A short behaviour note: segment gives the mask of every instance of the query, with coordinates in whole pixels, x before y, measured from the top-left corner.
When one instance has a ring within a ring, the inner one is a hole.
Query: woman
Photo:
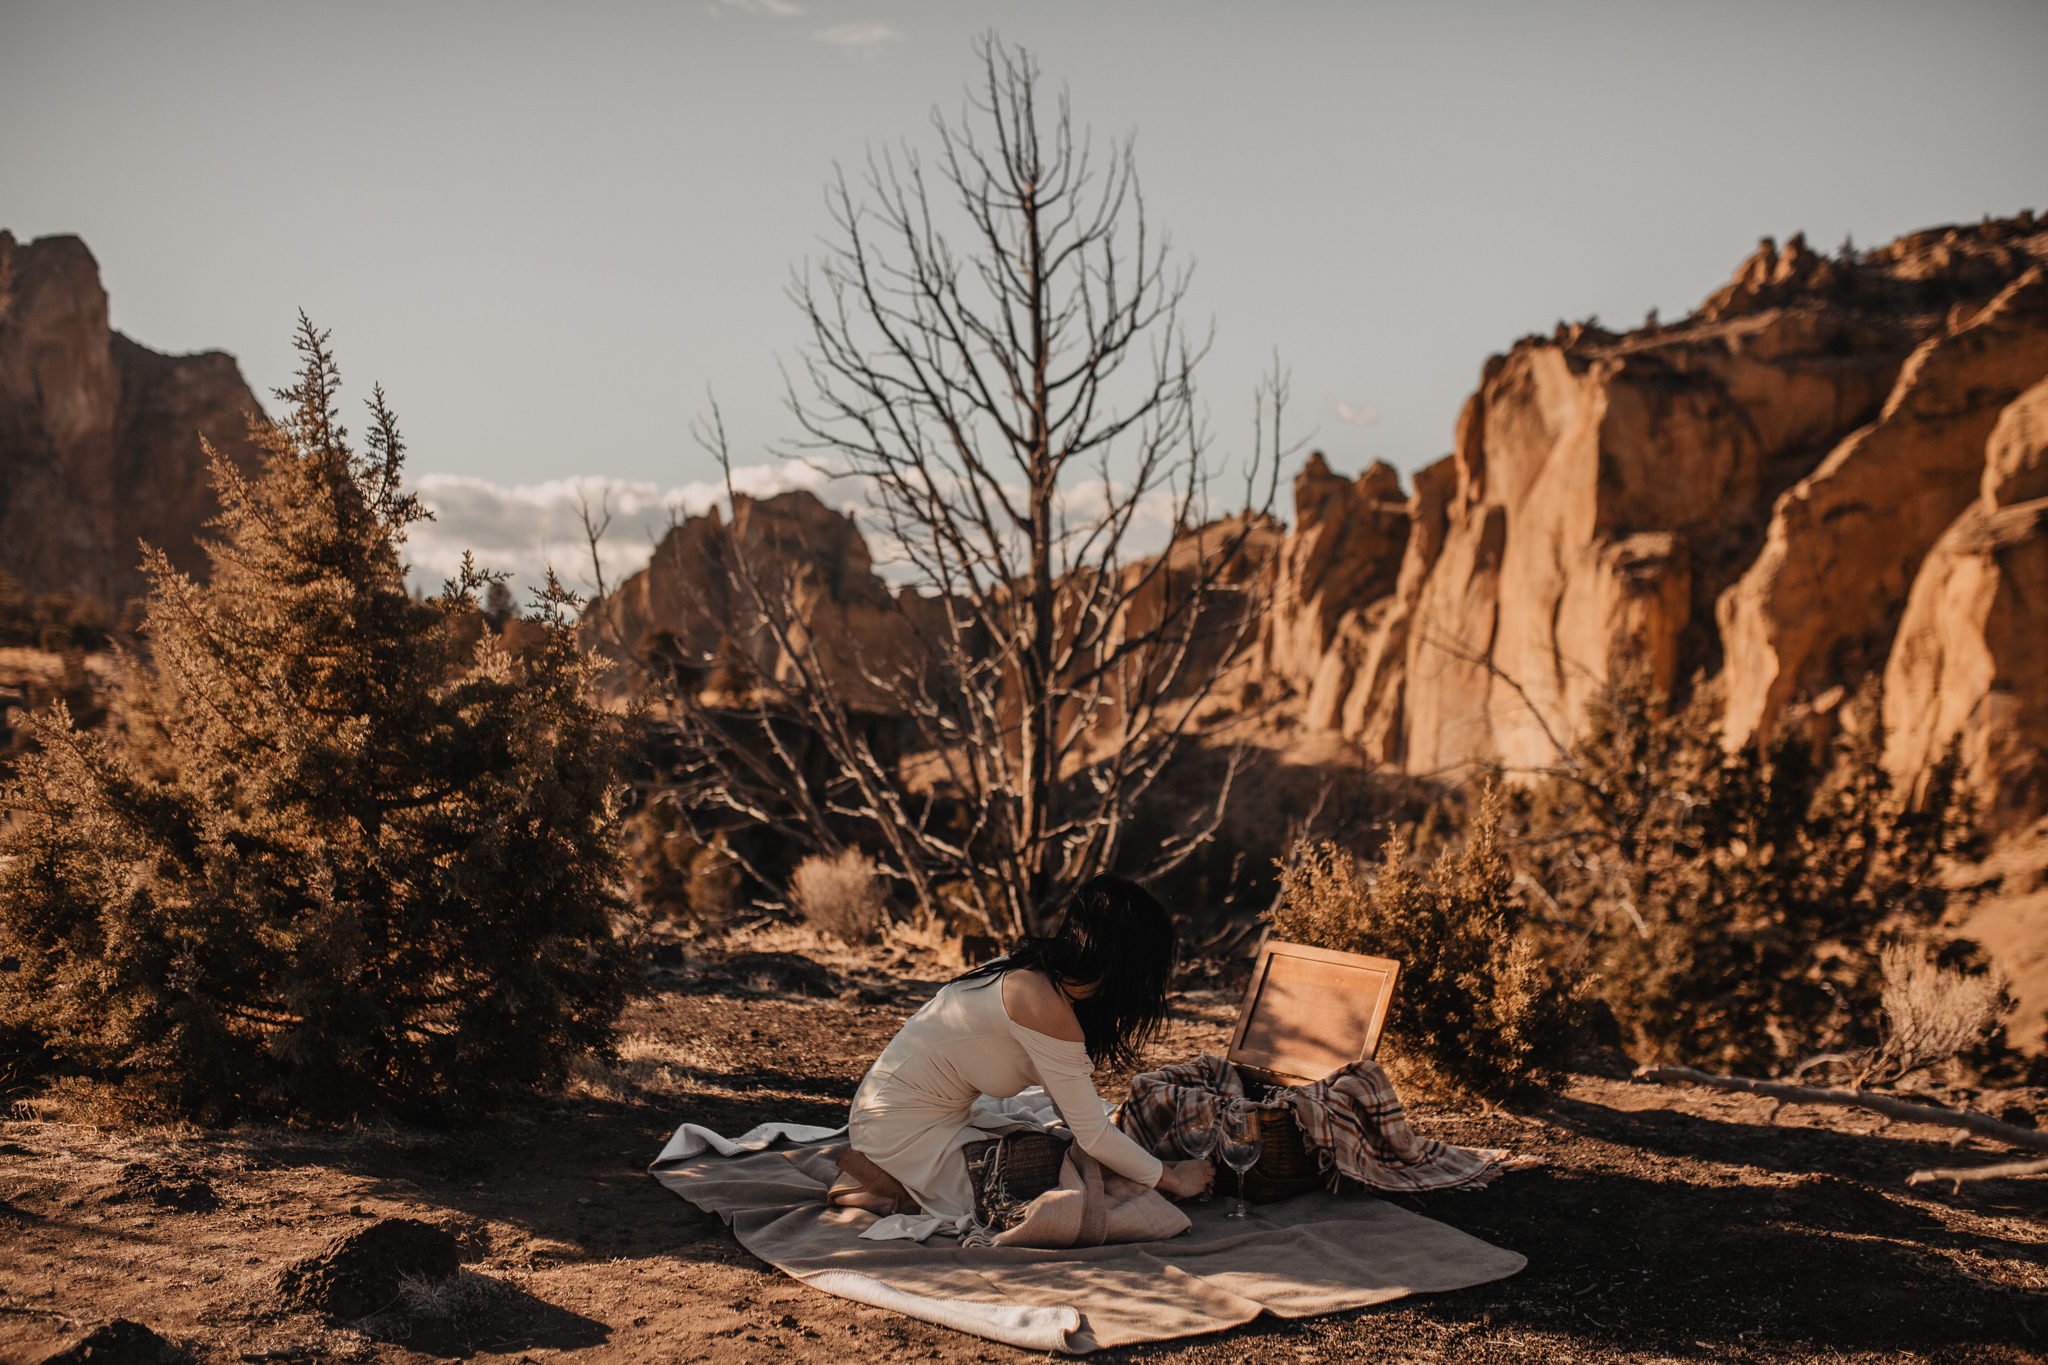
[[[1014,951],[949,983],[903,1027],[866,1074],[853,1099],[849,1147],[827,1200],[886,1214],[915,1210],[955,1221],[972,1216],[973,1192],[961,1148],[986,1134],[971,1122],[970,1110],[977,1097],[1012,1097],[1032,1085],[1043,1086],[1082,1148],[1109,1170],[1178,1197],[1203,1192],[1213,1180],[1213,1167],[1202,1159],[1164,1163],[1112,1126],[1090,1079],[1095,1065],[1132,1066],[1139,1046],[1162,1022],[1174,955],[1174,929],[1166,912],[1146,890],[1122,877],[1100,876],[1079,887],[1052,937],[1028,939]]]

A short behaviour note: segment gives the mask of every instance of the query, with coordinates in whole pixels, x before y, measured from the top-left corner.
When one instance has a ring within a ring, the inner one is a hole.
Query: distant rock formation
[[[887,710],[888,701],[869,680],[905,665],[915,654],[913,626],[928,614],[913,593],[898,603],[872,568],[870,553],[853,520],[830,509],[809,491],[792,491],[761,500],[738,494],[729,527],[716,510],[672,527],[655,549],[651,562],[586,613],[580,632],[586,647],[623,664],[642,656],[664,667],[713,672],[721,659],[743,656],[758,679],[782,680],[798,665],[771,632],[741,625],[758,619],[746,592],[732,574],[736,554],[743,557],[760,588],[774,600],[785,600],[796,631],[789,644],[801,651],[806,633],[816,641],[819,659],[853,710]],[[635,686],[630,670],[614,669],[607,686],[621,693]],[[700,686],[740,689],[753,679],[697,679]]]
[[[1882,676],[1893,773],[1913,783],[1957,736],[2000,828],[2048,810],[2048,541],[2037,501],[2048,497],[2048,226],[2025,216],[1914,234],[1870,253],[1826,260],[1795,237],[1781,252],[1768,240],[1691,319],[1619,335],[1580,323],[1490,359],[1458,423],[1453,456],[1418,473],[1403,516],[1385,465],[1347,482],[1315,459],[1297,482],[1297,524],[1275,557],[1276,596],[1256,661],[1269,680],[1302,696],[1305,723],[1340,731],[1372,761],[1426,774],[1478,761],[1541,766],[1578,728],[1587,698],[1620,666],[1645,666],[1662,688],[1684,690],[1699,676],[1718,689],[1731,744]],[[1398,574],[1386,573],[1390,542],[1403,544]]]
[[[637,659],[659,671],[678,670],[696,691],[714,696],[737,694],[757,680],[789,681],[808,645],[850,711],[891,714],[902,704],[896,680],[936,665],[945,652],[935,646],[951,629],[944,599],[891,589],[873,570],[869,551],[853,518],[829,508],[809,491],[792,491],[761,500],[737,494],[729,527],[716,509],[670,528],[647,565],[586,612],[579,631],[586,647],[623,666],[609,670],[603,685],[615,701],[643,688],[648,675],[631,665]],[[1247,524],[1229,518],[1184,534],[1175,541],[1163,565],[1155,558],[1124,565],[1116,592],[1123,608],[1107,638],[1122,640],[1155,627],[1170,600],[1186,601],[1203,564],[1236,547],[1230,562],[1215,570],[1189,656],[1164,683],[1181,696],[1229,663],[1247,608],[1246,582],[1262,572],[1283,537],[1280,524],[1261,516]],[[733,569],[741,563],[790,629],[786,643],[762,626],[750,591]],[[1114,704],[1096,715],[1097,731],[1111,737],[1123,720]],[[988,644],[964,623],[962,645],[970,657],[985,657]],[[733,676],[735,663],[751,677]]]
[[[160,547],[180,569],[204,578],[210,566],[194,539],[217,509],[201,436],[252,473],[259,457],[246,436],[247,414],[261,411],[231,356],[216,352],[177,357],[158,354],[111,330],[96,262],[82,241],[72,236],[46,237],[26,245],[0,230],[0,566],[32,595],[63,591],[98,600],[113,612],[147,591],[138,541]]]

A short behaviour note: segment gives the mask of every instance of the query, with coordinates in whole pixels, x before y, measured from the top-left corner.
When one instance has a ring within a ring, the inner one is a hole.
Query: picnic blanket
[[[1509,1151],[1463,1147],[1417,1136],[1406,1122],[1405,1111],[1382,1067],[1372,1060],[1351,1063],[1311,1086],[1275,1087],[1257,1107],[1288,1108],[1333,1188],[1341,1175],[1371,1188],[1393,1192],[1420,1192],[1460,1188],[1479,1190],[1514,1162]],[[1117,1121],[1121,1130],[1162,1159],[1183,1159],[1190,1149],[1181,1136],[1215,1127],[1219,1107],[1232,1098],[1247,1098],[1237,1069],[1223,1058],[1204,1053],[1193,1060],[1135,1076]]]
[[[746,1249],[814,1289],[1025,1349],[1070,1353],[1216,1331],[1242,1324],[1265,1312],[1292,1319],[1357,1308],[1417,1293],[1460,1289],[1513,1275],[1526,1258],[1371,1196],[1313,1192],[1255,1209],[1248,1220],[1225,1219],[1230,1200],[1177,1205],[1191,1222],[1189,1232],[1159,1241],[1050,1250],[1011,1246],[969,1247],[943,1230],[923,1243],[863,1239],[876,1217],[858,1209],[827,1207],[822,1197],[837,1173],[832,1157],[841,1130],[766,1124],[734,1140],[685,1123],[650,1168],[662,1185],[729,1223]]]

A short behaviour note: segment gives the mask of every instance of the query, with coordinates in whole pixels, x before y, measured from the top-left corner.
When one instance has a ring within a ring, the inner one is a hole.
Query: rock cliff
[[[1886,665],[1884,699],[1888,766],[1901,777],[1915,779],[1957,739],[1978,789],[1981,817],[1987,828],[2003,834],[2048,809],[2048,378],[2005,407],[1988,440],[1978,490],[1927,553],[1914,579]]]
[[[2021,822],[2048,809],[2048,656],[2048,589],[2040,500],[2048,495],[2048,227],[2030,216],[1914,234],[1873,252],[1823,259],[1796,237],[1781,251],[1769,240],[1690,319],[1617,335],[1588,322],[1524,341],[1489,362],[1457,425],[1454,454],[1420,472],[1404,509],[1384,465],[1349,482],[1314,460],[1297,482],[1297,524],[1275,557],[1275,604],[1261,635],[1259,669],[1301,698],[1306,724],[1340,731],[1376,762],[1427,774],[1478,762],[1543,765],[1578,726],[1587,697],[1618,667],[1645,666],[1660,686],[1681,693],[1703,678],[1720,693],[1726,736],[1735,743],[1836,690],[1884,677],[1894,773],[1913,782],[1956,736],[2002,822]],[[1391,543],[1402,545],[1399,571],[1386,572]]]
[[[1781,249],[1767,240],[1691,318],[1619,334],[1582,322],[1490,358],[1456,425],[1453,453],[1416,473],[1409,495],[1387,464],[1345,479],[1314,455],[1295,481],[1295,526],[1254,538],[1272,593],[1244,670],[1266,704],[1281,698],[1309,731],[1341,735],[1370,762],[1418,774],[1450,773],[1475,762],[1544,766],[1578,729],[1587,699],[1618,669],[1642,667],[1669,692],[1714,688],[1730,744],[1883,679],[1890,765],[1910,784],[1957,739],[1999,829],[2048,813],[2048,522],[2048,226],[2028,216],[1913,234],[1872,252],[1822,258],[1796,236]],[[741,499],[731,528],[702,517],[673,530],[650,566],[592,615],[592,638],[617,655],[663,629],[679,656],[708,654],[737,612],[718,557],[727,537],[772,548],[794,603],[858,703],[866,696],[857,657],[906,658],[914,645],[853,524],[802,493],[759,502]],[[765,641],[745,646],[764,676],[789,666]]]
[[[932,647],[950,628],[945,600],[891,589],[876,573],[855,520],[828,507],[809,491],[793,491],[765,499],[736,495],[730,526],[716,509],[671,527],[644,568],[587,611],[579,631],[586,646],[620,665],[637,659],[660,670],[678,669],[701,691],[735,692],[757,680],[788,681],[807,642],[815,640],[818,662],[851,710],[888,714],[900,704],[888,683],[906,671],[930,667],[942,653]],[[1189,656],[1157,681],[1179,696],[1228,665],[1250,602],[1245,584],[1264,571],[1283,535],[1278,523],[1262,518],[1214,522],[1175,540],[1163,564],[1155,558],[1124,565],[1120,580],[1104,590],[1120,605],[1104,640],[1110,646],[1156,628],[1170,598],[1184,601],[1208,561],[1207,598]],[[608,669],[603,686],[616,701],[642,688],[647,676],[634,667]],[[741,626],[761,619],[752,599],[756,587],[790,629],[785,642],[768,628]],[[1113,737],[1123,717],[1112,704],[1096,715],[1096,730]],[[970,633],[962,642],[970,655],[985,656],[986,644]],[[754,586],[733,571],[744,563]],[[1066,580],[1070,590],[1085,588],[1078,578]],[[1396,477],[1389,467],[1381,478],[1391,486]]]
[[[115,612],[148,587],[139,569],[141,540],[162,548],[179,568],[203,577],[209,565],[194,539],[217,509],[201,436],[246,469],[255,470],[257,455],[246,434],[247,414],[261,411],[232,358],[220,353],[167,357],[112,331],[97,265],[84,243],[71,236],[47,237],[25,245],[0,230],[0,566],[33,595],[61,591],[96,599]]]

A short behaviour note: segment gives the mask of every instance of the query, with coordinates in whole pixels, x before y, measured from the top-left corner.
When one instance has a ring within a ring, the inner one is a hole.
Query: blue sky
[[[1196,268],[1191,311],[1217,332],[1201,386],[1223,445],[1241,445],[1253,382],[1275,348],[1294,372],[1295,422],[1346,472],[1382,457],[1406,471],[1440,456],[1483,360],[1521,335],[1594,314],[1615,327],[1687,313],[1765,234],[1873,244],[1918,227],[2048,206],[2048,5],[2033,3],[1260,4],[794,0],[672,4],[5,3],[0,5],[0,224],[22,237],[78,232],[100,259],[117,327],[158,350],[228,349],[260,391],[285,381],[296,308],[332,329],[352,392],[382,380],[413,442],[413,470],[443,494],[444,520],[423,561],[466,541],[523,570],[564,549],[568,481],[614,480],[651,510],[714,473],[687,430],[715,393],[742,462],[779,468],[781,370],[803,337],[784,286],[829,226],[821,192],[835,166],[900,138],[928,148],[931,109],[958,110],[975,34],[991,28],[1032,48],[1099,137],[1133,132],[1150,211]]]

